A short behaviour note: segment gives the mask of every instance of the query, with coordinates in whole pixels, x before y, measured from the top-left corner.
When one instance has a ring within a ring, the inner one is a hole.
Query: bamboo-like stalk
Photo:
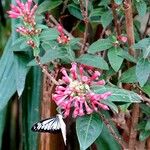
[[[132,56],[136,57],[136,54],[133,48],[131,48],[131,46],[135,43],[134,34],[133,22],[132,5],[132,1],[130,0],[124,0],[124,10],[125,14],[126,30],[128,39],[128,43],[130,47],[129,50],[129,52]],[[140,116],[140,111],[139,104],[134,104],[132,110],[131,123],[130,130],[129,141],[128,148],[131,150],[133,150],[135,148],[137,133],[136,129],[135,129],[138,122],[139,114]]]
[[[43,86],[41,107],[41,119],[44,119],[49,118],[56,115],[56,105],[52,101],[51,96],[53,91],[54,85],[53,83],[50,83],[50,81],[47,75],[45,73],[43,76]],[[39,150],[64,150],[64,146],[61,134],[55,134],[45,133],[41,133],[40,136],[39,146]]]

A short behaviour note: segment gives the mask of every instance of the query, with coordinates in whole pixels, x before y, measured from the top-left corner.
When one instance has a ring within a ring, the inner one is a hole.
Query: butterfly
[[[53,117],[46,119],[40,121],[36,123],[32,126],[31,130],[35,132],[44,132],[55,133],[53,134],[57,133],[62,132],[63,140],[64,138],[64,142],[66,145],[66,125],[63,120],[63,118],[61,114],[58,114],[54,117]]]

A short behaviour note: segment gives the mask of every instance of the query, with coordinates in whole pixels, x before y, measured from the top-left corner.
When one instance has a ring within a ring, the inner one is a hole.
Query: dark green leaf
[[[110,0],[101,0],[99,4],[97,5],[102,6],[103,6],[107,7],[110,3]]]
[[[141,100],[142,98],[137,94],[132,91],[129,91],[122,89],[117,88],[106,86],[101,87],[103,86],[96,86],[94,87],[93,88],[94,92],[98,93],[102,93],[110,91],[112,94],[112,95],[107,98],[109,100],[113,102],[120,102],[133,103],[137,103],[141,102]]]
[[[80,64],[85,64],[89,66],[91,66],[102,69],[107,70],[108,70],[108,65],[104,59],[102,57],[94,55],[86,54],[85,54],[81,56],[75,61],[82,63]]]
[[[123,50],[120,48],[112,47],[112,48],[108,50],[108,57],[111,67],[117,72],[120,68],[122,64],[123,60],[123,58],[119,56],[118,55],[119,52]]]
[[[145,129],[147,132],[149,130],[150,132],[150,119],[148,119],[146,124]]]
[[[105,124],[104,124],[102,132],[95,142],[97,149],[98,150],[121,150],[121,148],[117,142],[114,138],[110,133]]]
[[[150,74],[150,63],[148,59],[140,58],[142,59],[139,59],[138,63],[137,61],[136,69],[136,73],[137,79],[140,84],[140,86],[144,86],[144,85],[147,81]]]
[[[148,83],[146,84],[142,87],[142,88],[146,94],[150,97],[150,84]]]
[[[134,83],[138,82],[137,79],[135,71],[136,70],[135,66],[130,68],[126,71],[124,72],[123,72],[119,80],[120,82],[125,83]]]
[[[5,107],[1,110],[0,111],[0,149],[2,149],[2,141],[3,143],[2,139],[3,140],[2,136],[3,137],[4,130],[6,121],[6,115],[7,107]]]
[[[83,18],[79,7],[76,6],[78,5],[70,4],[68,5],[68,9],[70,13],[70,14],[79,19],[82,20]]]
[[[76,125],[76,130],[78,138],[80,145],[80,150],[86,150],[97,138],[101,133],[101,132],[103,128],[103,124],[101,120],[100,119],[99,115],[95,114],[90,114],[92,115],[88,115],[81,117],[77,118]]]
[[[42,81],[41,70],[39,67],[32,67],[28,74],[24,92],[23,93],[21,100],[22,114],[21,118],[22,122],[21,121],[22,125],[21,132],[22,134],[20,135],[22,140],[22,145],[24,150],[37,150],[38,148],[38,134],[31,131],[31,126],[32,128],[33,124],[40,120],[40,110],[39,108],[41,100],[41,86],[42,88],[41,81]]]
[[[140,132],[139,139],[140,141],[144,141],[146,139],[150,136],[150,130],[148,131],[143,130],[143,131]]]
[[[144,120],[143,120],[139,122],[136,128],[138,130],[145,130],[146,121]]]
[[[148,116],[150,115],[150,107],[148,105],[144,104],[140,104],[140,109],[141,107],[142,112]]]
[[[111,48],[113,46],[112,42],[108,39],[102,39],[98,40],[90,45],[88,49],[88,52],[93,54],[97,52],[98,52]]]
[[[47,0],[45,1],[39,5],[37,10],[36,13],[40,14],[44,12],[49,11],[55,8],[61,4],[62,2],[62,0]]]

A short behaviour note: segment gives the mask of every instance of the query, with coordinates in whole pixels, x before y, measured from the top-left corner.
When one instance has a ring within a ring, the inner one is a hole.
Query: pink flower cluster
[[[11,5],[11,10],[6,13],[8,13],[10,18],[23,18],[24,22],[25,22],[31,25],[32,26],[36,25],[35,24],[35,12],[37,8],[37,4],[35,4],[31,9],[32,4],[32,0],[28,0],[25,4],[19,0],[16,0],[17,6],[16,6],[12,4]]]
[[[101,101],[107,99],[111,94],[111,92],[106,92],[101,94],[97,94],[91,91],[91,86],[94,85],[99,85],[103,86],[105,83],[105,81],[103,80],[98,80],[99,76],[100,78],[100,72],[98,71],[94,71],[93,69],[93,75],[89,77],[90,76],[85,75],[85,69],[83,65],[80,65],[78,69],[76,63],[72,63],[72,66],[70,70],[70,77],[64,67],[61,71],[63,75],[61,81],[62,84],[57,86],[56,85],[55,94],[53,94],[53,99],[57,105],[63,112],[64,117],[66,117],[73,113],[73,117],[82,116],[86,114],[90,114],[94,112],[94,111],[98,111],[99,108],[101,108],[105,110],[109,110],[109,107],[106,105],[101,103]],[[79,75],[78,73],[79,71]]]
[[[17,28],[16,31],[20,33],[22,35],[32,35],[30,36],[34,35],[38,35],[41,31],[40,29],[31,28],[29,29],[23,26],[21,26]]]
[[[58,43],[62,44],[66,44],[70,41],[69,37],[68,37],[64,34],[62,25],[59,24],[57,27],[57,29],[60,35],[57,39]]]

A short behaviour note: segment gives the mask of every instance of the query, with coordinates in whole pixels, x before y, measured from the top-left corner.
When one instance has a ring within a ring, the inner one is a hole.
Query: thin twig
[[[111,0],[111,2],[112,8],[111,6],[112,10],[112,11],[114,22],[115,27],[117,35],[118,36],[121,34],[120,23],[118,19],[118,16],[116,12],[116,8],[115,5],[114,0]]]
[[[67,2],[68,4],[69,0],[65,0],[64,3],[63,1],[64,5],[61,13],[62,15],[65,11],[67,7]]]
[[[83,18],[85,25],[85,29],[84,33],[83,42],[81,49],[81,54],[83,54],[85,50],[87,40],[88,36],[88,23],[89,25],[88,16],[88,5],[89,1],[87,0],[85,1],[85,5],[86,5],[84,10],[84,5],[82,0],[80,0],[80,6]]]
[[[48,71],[42,63],[41,65],[40,58],[41,57],[37,56],[35,58],[36,63],[39,65],[42,70],[42,71],[54,84],[59,85],[59,82],[55,80],[56,79],[52,76],[51,75]]]
[[[59,25],[59,24],[55,18],[51,15],[49,15],[50,20],[55,24],[55,26]],[[71,39],[75,38],[73,37],[75,36],[71,36],[73,35],[71,34],[66,30],[63,28],[63,32]],[[78,45],[81,47],[84,45],[80,42],[78,42]],[[84,48],[87,49],[87,46]]]
[[[101,118],[108,128],[112,135],[115,139],[121,146],[123,149],[124,150],[126,149],[126,145],[124,141],[119,137],[118,136],[112,127],[109,121],[100,113],[99,114]]]

